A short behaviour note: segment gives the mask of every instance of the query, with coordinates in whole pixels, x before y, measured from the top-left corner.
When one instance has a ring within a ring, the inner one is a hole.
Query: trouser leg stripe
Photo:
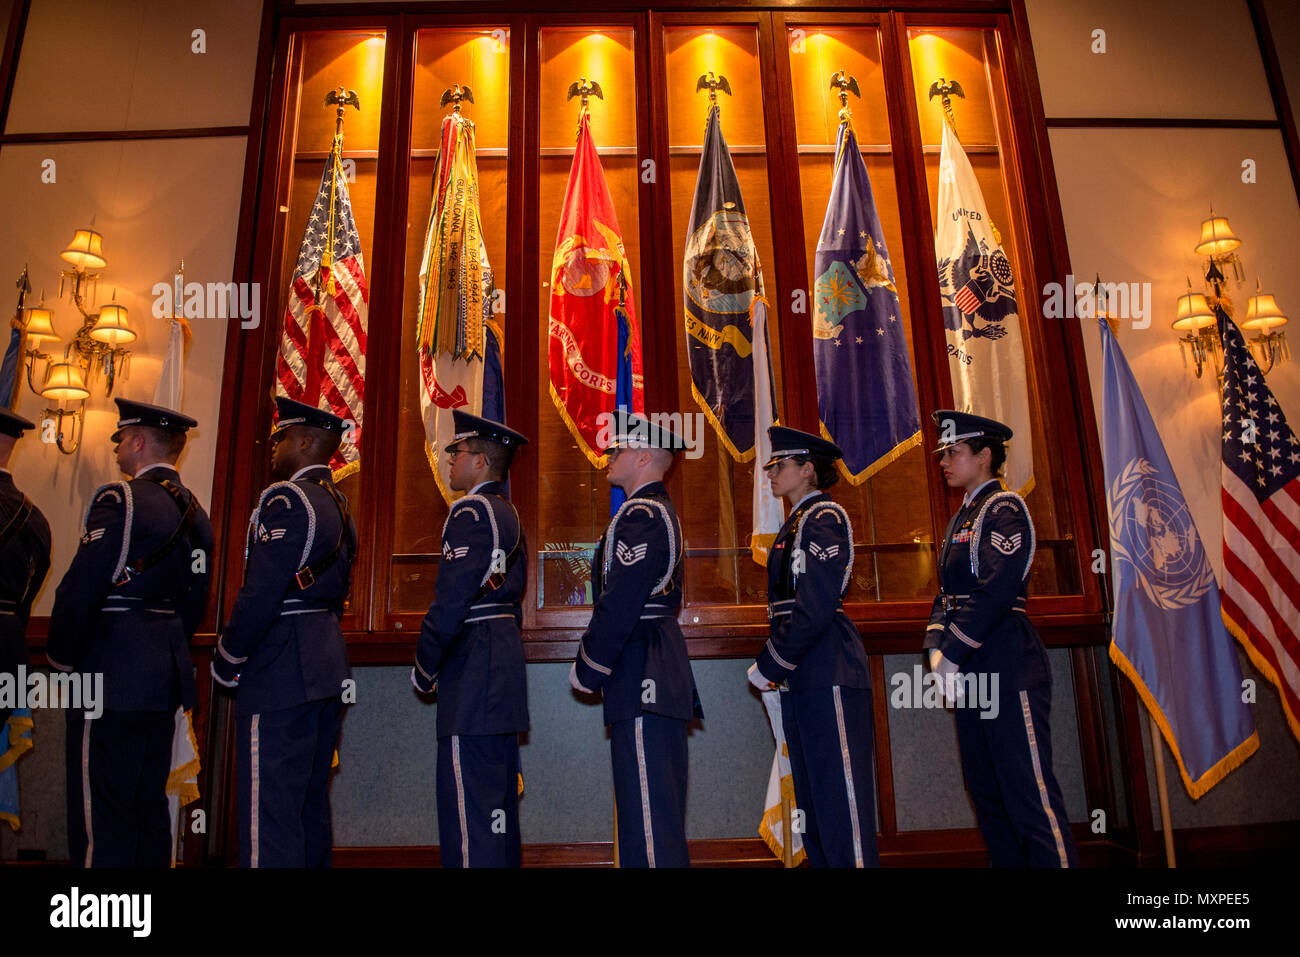
[[[462,867],[469,867],[469,845],[467,827],[466,802],[460,757],[459,736],[455,735],[451,736],[453,768],[457,791],[458,815],[461,843]]]
[[[638,765],[642,816],[648,866],[652,868],[656,866],[651,811],[648,789],[648,779],[643,736],[643,716],[638,716],[635,721],[635,737]]]
[[[1023,716],[1026,728],[1029,748],[1037,785],[1042,806],[1047,817],[1053,834],[1061,866],[1069,867],[1068,859],[1057,818],[1052,808],[1045,784],[1027,692],[1021,690],[1020,695]]]
[[[82,782],[84,826],[86,831],[87,841],[84,863],[84,867],[91,868],[93,860],[94,840],[91,794],[91,784],[89,768],[92,719],[86,716],[83,720],[82,746],[81,755],[81,776]]]
[[[853,839],[855,867],[861,868],[864,866],[859,818],[843,711],[840,686],[832,686],[835,707],[840,747],[844,773]]]
[[[260,749],[259,732],[260,714],[253,714],[250,724],[250,782],[250,856],[249,867],[259,868],[260,781]]]

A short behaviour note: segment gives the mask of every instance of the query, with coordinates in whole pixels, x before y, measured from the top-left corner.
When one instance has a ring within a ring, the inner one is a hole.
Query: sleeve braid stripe
[[[494,510],[485,496],[478,494],[471,494],[463,497],[454,504],[444,523],[442,539],[445,545],[447,528],[457,509],[466,506],[477,522],[479,518],[478,511],[472,507],[474,503],[482,505],[487,514],[492,536],[492,551],[494,555],[500,548],[500,536]],[[492,575],[492,562],[489,560],[488,566],[479,584],[480,589]]]
[[[970,553],[970,565],[972,574],[978,578],[980,538],[985,517],[993,503],[1010,499],[1020,504],[1029,531],[1030,545],[1021,579],[1023,582],[1027,578],[1031,567],[1036,548],[1036,537],[1033,523],[1027,505],[1019,494],[1009,491],[1003,491],[991,495],[982,506],[972,529]]]
[[[794,536],[792,551],[800,549],[802,545],[802,536],[805,524],[813,516],[821,512],[828,511],[836,513],[846,526],[848,549],[848,558],[840,590],[841,597],[846,593],[851,579],[854,560],[853,531],[851,521],[846,511],[838,503],[827,501],[818,504],[809,509],[801,518]]]
[[[626,500],[615,515],[607,530],[603,552],[602,575],[608,575],[613,550],[615,533],[619,521],[631,506],[636,505],[656,508],[665,524],[669,547],[669,554],[666,572],[651,590],[651,595],[662,591],[670,581],[676,567],[677,551],[677,537],[674,533],[673,523],[668,514],[667,508],[661,503],[655,500],[646,498],[631,498]]]

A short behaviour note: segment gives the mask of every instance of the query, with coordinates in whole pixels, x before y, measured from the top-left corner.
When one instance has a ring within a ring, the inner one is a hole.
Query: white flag
[[[186,334],[180,319],[170,319],[169,324],[169,336],[161,373],[156,388],[153,400],[154,404],[176,411],[181,411],[183,388],[183,368]]]
[[[796,808],[792,774],[781,716],[780,691],[763,691],[761,695],[777,743],[764,805],[764,815],[760,823],[759,834],[776,857],[783,858],[783,846],[784,828],[782,820],[782,794],[788,798],[790,811],[793,816]],[[801,832],[792,821],[792,863],[797,867],[805,857]]]
[[[753,479],[753,525],[751,537],[751,555],[756,562],[766,566],[768,553],[784,520],[784,508],[782,500],[773,495],[761,467],[771,458],[771,444],[767,429],[776,421],[773,401],[766,300],[758,297],[751,308],[754,374],[755,447],[756,455]]]
[[[1002,421],[1015,432],[1007,446],[1006,487],[1025,495],[1034,487],[1029,400],[1021,326],[1011,265],[995,236],[975,174],[955,133],[944,123],[940,164],[936,248],[955,409]]]

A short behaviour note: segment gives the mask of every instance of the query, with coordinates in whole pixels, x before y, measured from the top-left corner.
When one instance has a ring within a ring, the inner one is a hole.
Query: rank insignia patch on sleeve
[[[836,556],[839,552],[839,545],[834,545],[827,547],[822,547],[814,543],[809,543],[809,552],[820,561],[825,562]]]
[[[990,533],[990,542],[996,550],[1005,555],[1010,555],[1016,552],[1020,547],[1022,543],[1022,537],[1021,533],[1015,533],[1008,537],[995,531]]]
[[[620,562],[625,566],[631,566],[645,558],[649,543],[644,543],[634,546],[629,546],[619,540],[616,544],[615,553]]]
[[[443,553],[444,560],[450,561],[463,558],[468,554],[469,546],[462,546],[454,548],[449,544],[444,544]]]

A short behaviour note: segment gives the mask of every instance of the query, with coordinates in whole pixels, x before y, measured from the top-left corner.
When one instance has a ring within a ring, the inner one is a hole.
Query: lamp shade
[[[83,400],[89,398],[90,393],[85,384],[80,368],[71,362],[61,362],[50,366],[40,393],[42,397],[59,402]]]
[[[38,347],[41,341],[46,339],[57,341],[58,337],[52,326],[53,311],[42,307],[25,309],[26,315],[24,326],[29,343],[33,347]]]
[[[1241,324],[1241,328],[1245,330],[1259,330],[1264,331],[1284,325],[1288,322],[1288,317],[1284,315],[1278,306],[1273,295],[1263,294],[1257,294],[1249,298],[1246,317]]]
[[[70,244],[61,253],[61,258],[75,267],[89,269],[99,269],[107,265],[102,255],[102,235],[92,228],[78,229]]]
[[[1242,244],[1241,240],[1233,234],[1226,218],[1211,216],[1202,222],[1201,238],[1194,250],[1197,255],[1218,256],[1232,252]]]
[[[127,320],[127,309],[119,303],[111,303],[104,306],[97,315],[96,322],[89,332],[90,339],[115,346],[134,341],[137,337],[135,332],[129,327]]]
[[[1173,329],[1180,332],[1197,330],[1216,323],[1216,318],[1208,303],[1206,295],[1189,292],[1178,297],[1177,317],[1172,324]]]

